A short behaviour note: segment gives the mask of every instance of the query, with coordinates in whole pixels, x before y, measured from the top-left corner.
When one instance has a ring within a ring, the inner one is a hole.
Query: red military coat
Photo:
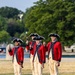
[[[46,60],[45,51],[46,53],[45,48],[42,44],[38,49],[38,52],[39,58],[38,58],[40,63],[43,64],[41,63],[45,63],[45,58]],[[33,50],[34,48],[34,53],[33,56],[34,54],[33,58],[33,62],[35,58],[36,46],[36,45],[35,43]]]
[[[26,49],[30,51],[30,55],[31,53],[33,56],[34,52],[33,47],[36,42],[34,41],[30,41],[28,45],[26,45]],[[31,44],[31,49],[30,47]]]
[[[42,45],[44,46],[43,50],[44,50],[45,59],[44,59],[46,63],[46,58],[47,46]]]
[[[52,53],[53,51],[52,56],[53,60],[60,61],[61,61],[62,53],[62,47],[60,42],[56,42],[54,45],[52,51],[53,49]],[[47,45],[48,51],[48,55],[50,51],[49,52],[51,44],[51,43],[50,41]]]
[[[24,58],[24,49],[20,46],[17,51],[17,60],[18,64],[23,64]],[[9,50],[9,54],[12,56],[13,56],[14,59],[14,55],[15,47],[11,50]]]

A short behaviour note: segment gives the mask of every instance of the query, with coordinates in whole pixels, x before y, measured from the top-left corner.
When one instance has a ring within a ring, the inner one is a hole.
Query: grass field
[[[75,61],[73,62],[61,62],[61,64],[59,68],[59,75],[75,75]],[[1,60],[0,61],[0,75],[14,75],[13,72],[13,65],[11,61]],[[22,75],[31,75],[31,72],[30,63],[31,62],[27,61],[25,62],[24,63],[24,68],[22,70]],[[43,75],[49,75],[48,62],[47,64],[46,62],[45,67],[43,70]]]
[[[75,75],[75,73],[61,73],[58,75]],[[0,74],[1,75],[15,75],[10,73],[8,74]],[[33,75],[31,74],[21,74],[24,75]],[[42,74],[45,75],[50,75],[48,74]]]

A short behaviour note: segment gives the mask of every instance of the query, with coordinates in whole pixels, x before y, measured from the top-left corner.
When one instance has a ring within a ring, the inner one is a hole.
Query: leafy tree
[[[20,21],[18,21],[18,22],[12,19],[9,19],[8,24],[7,31],[10,35],[11,36],[13,37],[16,36],[20,35],[24,30],[24,27]],[[16,34],[17,34],[18,35],[16,35]]]
[[[6,42],[6,40],[9,40],[7,39],[9,37],[10,38],[10,35],[11,37],[20,37],[21,33],[23,33],[25,31],[25,26],[24,26],[23,21],[20,20],[20,14],[23,14],[23,12],[15,8],[12,8],[12,7],[2,7],[2,8],[0,8],[0,32],[1,34],[0,34],[0,38],[1,39],[0,42],[3,42],[3,41]],[[8,37],[7,37],[8,34]],[[4,36],[4,35],[6,35]],[[6,37],[5,36],[6,36]]]
[[[7,23],[6,19],[0,16],[0,31],[8,29],[7,28]]]
[[[7,42],[7,41],[9,38],[10,37],[8,32],[7,32],[3,30],[4,31],[0,31],[0,42]]]
[[[75,29],[75,4],[74,0],[70,1],[72,0],[40,0],[36,2],[35,1],[35,5],[29,9],[27,11],[24,16],[24,19],[23,20],[25,24],[25,27],[27,27],[29,31],[29,33],[34,32],[40,33],[39,34],[44,36],[46,39],[46,41],[49,41],[48,36],[49,33],[57,33],[59,34],[61,38],[60,37],[61,42],[65,45],[72,45],[70,44],[74,43],[75,39],[75,33],[74,35]]]
[[[4,7],[0,8],[0,16],[7,18],[17,18],[18,16],[18,14],[23,13],[22,11],[15,8],[9,7],[5,6],[7,7]]]

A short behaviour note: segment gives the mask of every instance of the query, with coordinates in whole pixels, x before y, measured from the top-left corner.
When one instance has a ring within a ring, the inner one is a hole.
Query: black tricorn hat
[[[47,36],[51,37],[52,36],[59,38],[61,37],[57,34],[55,33],[51,33]]]
[[[36,33],[32,33],[29,35],[30,37],[34,36],[38,36],[38,34]]]
[[[33,40],[42,40],[46,39],[42,36],[36,36],[36,38],[35,36]]]
[[[24,43],[23,42],[21,39],[17,38],[16,37],[13,41],[13,43],[16,42]]]

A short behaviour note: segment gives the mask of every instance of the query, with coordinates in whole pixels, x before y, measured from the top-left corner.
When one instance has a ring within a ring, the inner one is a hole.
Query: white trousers
[[[49,60],[49,67],[50,75],[58,75],[58,70],[57,61],[50,59]]]
[[[42,64],[39,63],[39,60],[37,54],[35,55],[34,64],[34,71],[35,75],[42,75],[42,69],[43,71]]]
[[[34,62],[34,71],[35,75],[42,75],[42,65],[38,62]]]
[[[32,75],[36,75],[34,73],[34,66],[32,60],[33,62],[33,55],[31,53],[30,57],[30,61],[31,65]]]
[[[21,70],[22,70],[21,66],[17,63],[16,58],[16,56],[14,56],[14,60],[13,64],[14,68],[14,75],[21,75]]]
[[[20,65],[17,63],[15,64],[14,62],[14,75],[21,75],[21,69],[22,69]]]

